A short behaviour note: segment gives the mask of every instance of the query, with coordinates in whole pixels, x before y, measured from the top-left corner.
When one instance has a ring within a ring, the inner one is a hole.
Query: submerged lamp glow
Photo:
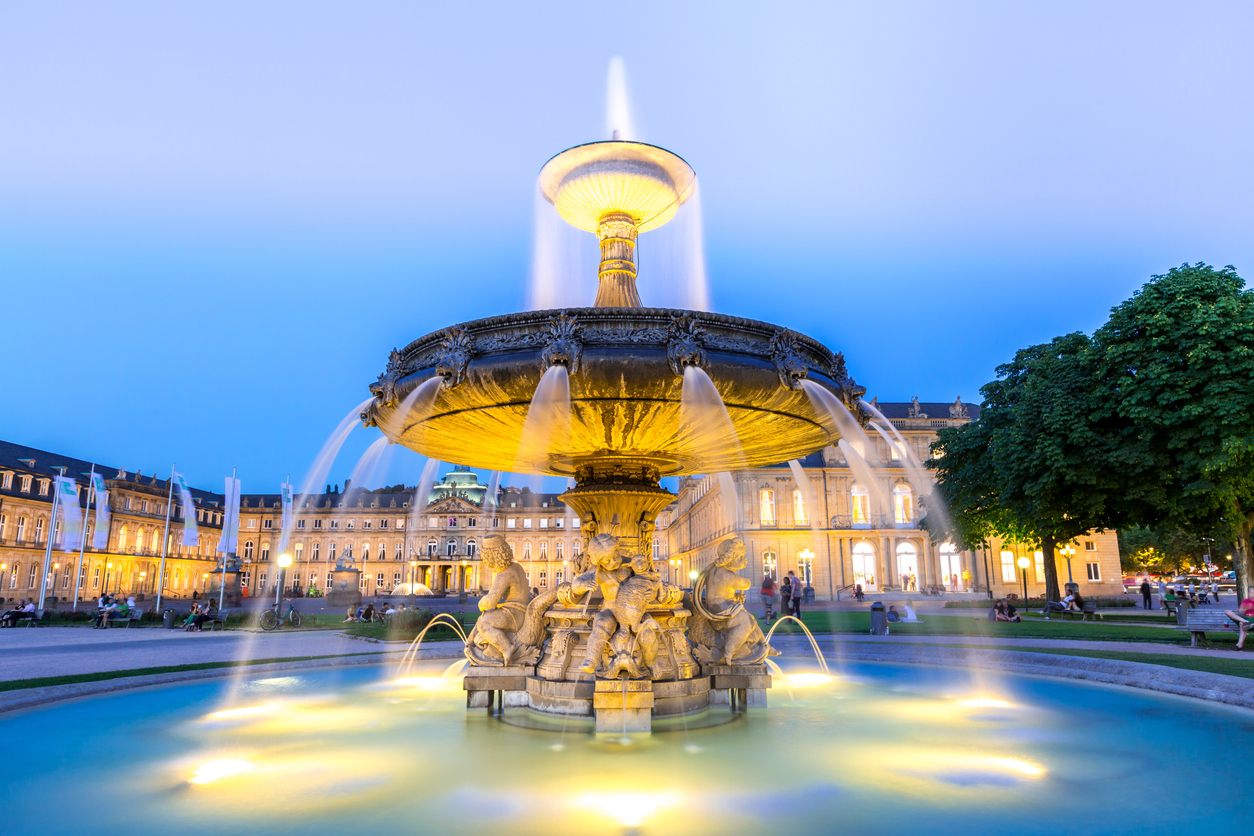
[[[245,760],[239,759],[221,759],[207,762],[201,765],[189,780],[195,784],[205,784],[241,773],[252,768],[252,764]]]

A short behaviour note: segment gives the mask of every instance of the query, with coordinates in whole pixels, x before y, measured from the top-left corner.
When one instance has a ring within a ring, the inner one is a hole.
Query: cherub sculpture
[[[689,637],[694,646],[694,654],[703,664],[760,664],[767,656],[779,654],[767,642],[756,620],[744,607],[743,599],[745,591],[750,588],[752,582],[737,573],[746,567],[746,549],[740,537],[734,537],[719,544],[715,561],[699,575],[686,607],[694,614],[688,619]]]
[[[646,557],[638,555],[626,564],[619,552],[618,538],[600,533],[589,542],[586,552],[591,570],[573,580],[569,595],[574,600],[600,592],[603,599],[601,610],[593,620],[585,658],[579,670],[594,676],[601,667],[606,678],[613,678],[624,672],[631,678],[648,677],[656,661],[661,633],[660,626],[647,611],[652,606],[664,606],[678,600],[677,591],[662,582]],[[602,667],[608,650],[610,657]]]
[[[539,658],[547,626],[545,614],[557,597],[557,589],[530,599],[525,571],[514,561],[512,549],[502,535],[490,535],[485,539],[481,553],[482,566],[496,573],[488,593],[479,600],[479,607],[482,613],[467,639],[465,654],[472,664],[488,666],[509,666],[515,664],[534,664]]]

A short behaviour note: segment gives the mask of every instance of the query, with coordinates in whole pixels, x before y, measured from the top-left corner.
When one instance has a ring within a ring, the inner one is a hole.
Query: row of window
[[[1003,550],[1000,554],[1002,579],[1004,583],[1018,583],[1020,579],[1016,556],[1013,551]],[[1033,561],[1035,573],[1035,583],[1045,583],[1045,571],[1044,556],[1042,551],[1038,550],[1033,553]],[[1098,582],[1102,581],[1100,565],[1096,560],[1095,556],[1086,560],[1086,574],[1089,582]],[[1085,552],[1096,553],[1096,544],[1092,541],[1085,541]]]
[[[250,560],[256,558],[262,561],[269,561],[271,554],[271,544],[264,541],[258,550],[254,541],[246,540],[243,549],[243,558]],[[438,556],[440,546],[435,539],[427,541],[425,553],[429,557]],[[305,560],[305,543],[296,543],[293,549],[293,557],[298,562]],[[308,560],[321,561],[321,543],[312,543]],[[445,545],[445,555],[458,556],[458,543],[450,538]],[[361,560],[369,560],[371,555],[371,543],[362,541],[359,553]],[[477,543],[473,538],[465,543],[465,556],[474,557],[477,553]],[[521,560],[531,560],[533,555],[531,542],[523,542]],[[539,542],[538,547],[538,560],[548,560],[548,542]],[[402,542],[394,542],[393,559],[398,561],[404,559]],[[554,546],[554,560],[564,560],[564,544],[558,541]],[[379,541],[375,559],[387,559],[387,544]],[[337,543],[329,543],[328,560],[335,560],[337,556]],[[341,553],[344,558],[353,557],[352,544],[345,544]],[[576,556],[580,554],[581,544],[577,541],[572,544],[571,551]],[[660,544],[654,540],[654,552],[656,556]]]
[[[915,520],[911,487],[905,484],[899,484],[893,487],[893,499],[894,521],[899,524],[912,524]],[[850,490],[851,517],[854,524],[871,524],[871,518],[868,488],[855,483]],[[759,492],[760,514],[761,525],[767,526],[777,525],[775,490],[763,487]],[[809,515],[805,505],[805,499],[801,490],[793,489],[793,517],[795,525],[809,525]]]

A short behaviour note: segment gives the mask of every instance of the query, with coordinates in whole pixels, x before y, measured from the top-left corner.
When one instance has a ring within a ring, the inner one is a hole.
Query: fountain
[[[643,307],[636,285],[637,236],[665,225],[696,190],[696,175],[684,159],[661,147],[617,139],[575,146],[548,160],[539,173],[539,190],[568,224],[598,236],[601,257],[594,306],[509,314],[453,325],[393,351],[360,417],[395,442],[436,460],[457,460],[465,465],[574,478],[562,499],[579,517],[585,544],[572,579],[533,599],[504,538],[487,538],[481,557],[497,574],[479,606],[484,614],[466,642],[468,707],[524,706],[537,713],[594,718],[598,732],[647,733],[655,719],[696,713],[734,693],[742,705],[763,705],[771,677],[764,663],[771,647],[735,601],[730,579],[736,559],[722,553],[692,594],[670,585],[652,563],[649,545],[656,515],[676,498],[659,484],[662,477],[702,473],[714,474],[802,458],[840,440],[841,428],[812,402],[819,396],[838,404],[851,423],[868,417],[858,401],[864,391],[846,373],[844,359],[809,337],[763,322],[700,311]],[[441,381],[433,398],[414,395],[433,378]]]

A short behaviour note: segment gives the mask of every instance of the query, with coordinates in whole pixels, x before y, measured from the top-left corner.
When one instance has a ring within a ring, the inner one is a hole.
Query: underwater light
[[[435,690],[444,687],[448,687],[456,683],[439,676],[410,676],[396,679],[392,683],[399,686],[414,687],[426,690]]]
[[[252,768],[252,764],[245,760],[239,759],[220,759],[206,762],[200,766],[193,776],[189,779],[192,784],[205,784],[241,773]]]
[[[208,718],[215,719],[232,719],[277,710],[280,706],[273,704],[262,704],[264,705],[247,706],[224,710],[210,714]]]
[[[786,675],[786,680],[789,686],[798,687],[804,687],[824,685],[828,684],[833,681],[833,677],[829,675],[818,673],[797,673]]]
[[[972,708],[1008,708],[1012,707],[1011,703],[1003,700],[991,698],[972,698],[959,701],[961,706]]]

